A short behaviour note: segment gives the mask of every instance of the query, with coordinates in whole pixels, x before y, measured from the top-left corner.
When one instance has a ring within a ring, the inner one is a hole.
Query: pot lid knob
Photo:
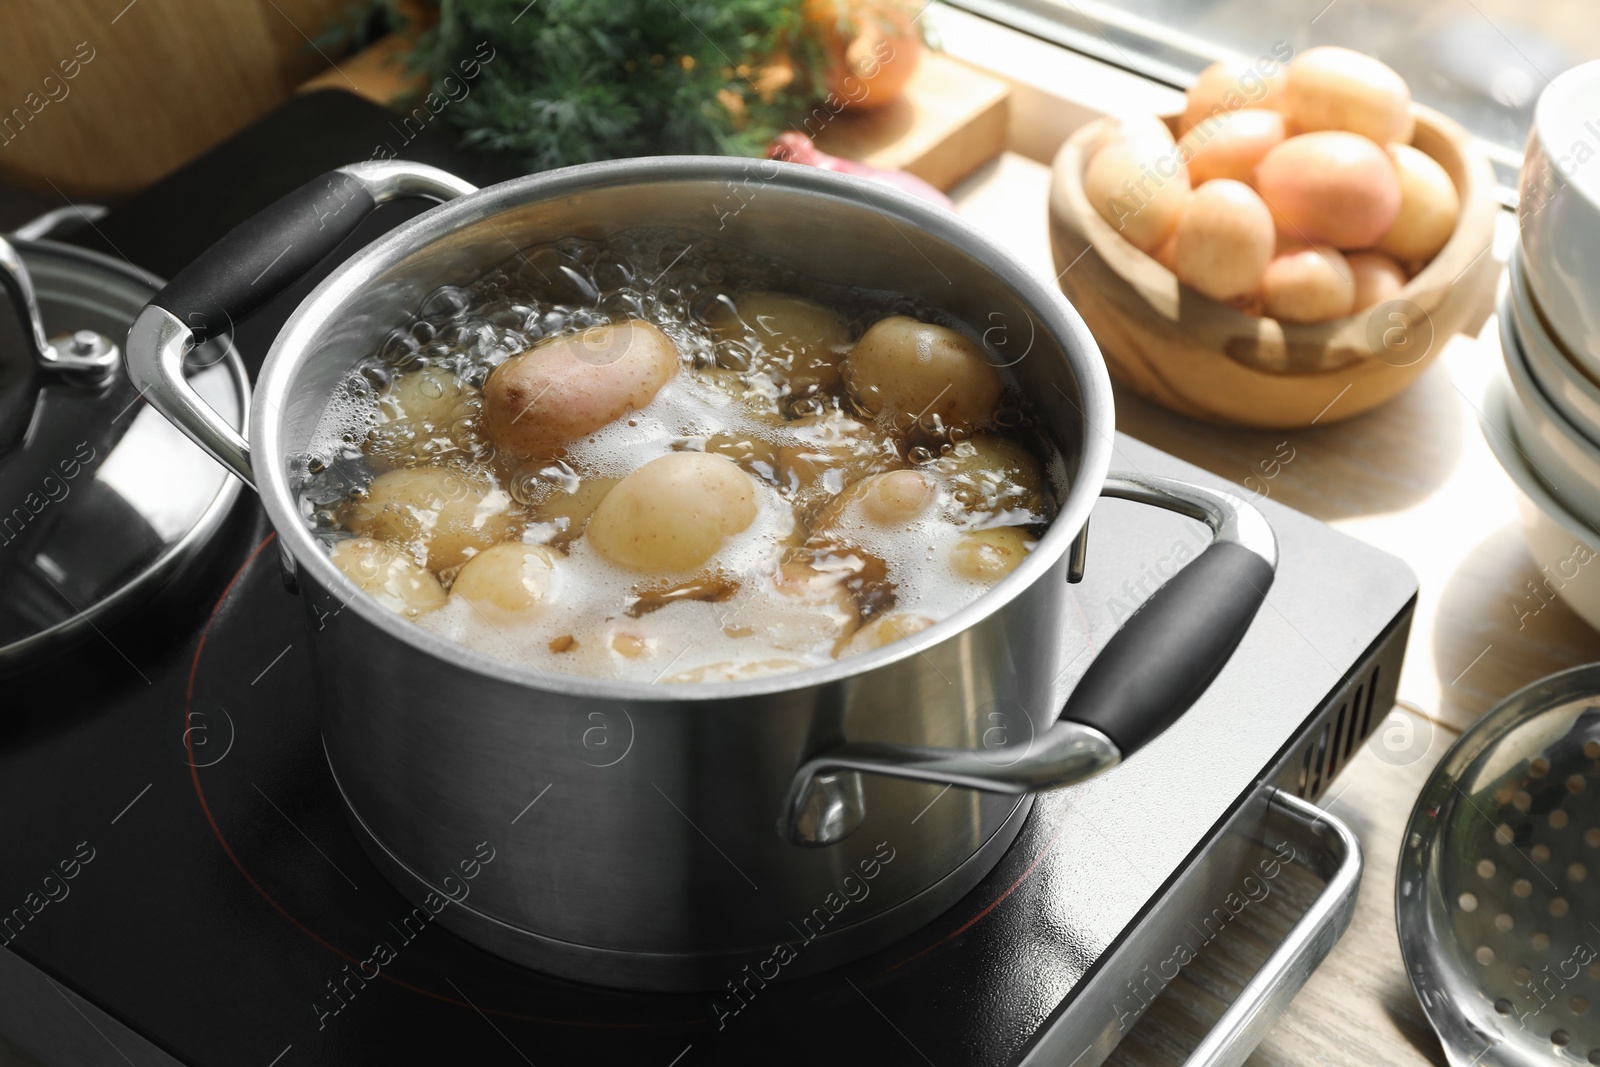
[[[120,363],[120,349],[111,339],[92,330],[80,329],[68,335],[47,338],[30,275],[20,256],[9,242],[0,236],[0,283],[7,291],[32,351],[31,355],[37,367],[44,372],[61,375],[79,384],[92,387],[102,386],[114,376]]]

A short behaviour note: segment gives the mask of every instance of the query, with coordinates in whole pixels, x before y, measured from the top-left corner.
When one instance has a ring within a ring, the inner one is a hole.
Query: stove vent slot
[[[1347,689],[1344,699],[1324,713],[1320,728],[1315,730],[1314,739],[1305,745],[1299,763],[1295,791],[1303,799],[1316,799],[1370,735],[1375,698],[1379,685],[1381,666],[1375,666],[1369,675],[1351,690]]]

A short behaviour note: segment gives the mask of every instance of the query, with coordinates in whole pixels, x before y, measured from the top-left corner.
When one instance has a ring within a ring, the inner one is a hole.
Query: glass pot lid
[[[162,590],[179,576],[210,541],[239,493],[240,484],[141,399],[122,367],[120,348],[130,323],[161,284],[157,279],[109,257],[52,241],[0,240],[0,286],[11,299],[0,299],[0,615],[0,674],[66,646]],[[228,337],[198,345],[185,362],[185,373],[209,403],[233,425],[243,430],[248,404],[248,378]]]

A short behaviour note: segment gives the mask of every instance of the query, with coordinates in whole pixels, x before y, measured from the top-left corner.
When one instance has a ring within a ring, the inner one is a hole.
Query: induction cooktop
[[[1199,951],[1278,867],[1246,858],[1245,844],[1266,845],[1281,863],[1319,867],[1314,845],[1283,826],[1282,795],[1314,800],[1390,709],[1415,599],[1415,580],[1405,564],[1267,499],[1258,500],[1281,541],[1278,580],[1231,664],[1180,723],[1120,767],[1084,785],[1038,796],[1017,840],[975,890],[926,926],[872,957],[807,978],[709,994],[639,994],[585,986],[537,974],[475,949],[417,911],[371,865],[347,823],[320,744],[302,611],[282,582],[270,528],[247,493],[207,554],[207,567],[160,603],[64,656],[5,682],[0,743],[0,1033],[42,1064],[326,1064],[436,1062],[498,1064],[937,1064],[942,1065],[1099,1064],[1185,958]],[[1126,615],[1205,540],[1201,524],[1122,501],[1102,500],[1091,521],[1086,573],[1071,595],[1084,650],[1057,682],[1064,694]],[[1113,466],[1221,485],[1222,480],[1120,435]],[[252,366],[313,278],[241,326],[235,340]],[[510,827],[496,848],[537,850],[551,827],[536,811]],[[349,99],[301,102],[298,121],[358,125]],[[182,196],[182,173],[149,204],[206,205],[200,178]],[[331,263],[405,214],[385,209]],[[233,205],[206,215],[213,230],[237,222]],[[271,135],[292,144],[294,125],[278,115]],[[148,248],[112,227],[135,258]]]

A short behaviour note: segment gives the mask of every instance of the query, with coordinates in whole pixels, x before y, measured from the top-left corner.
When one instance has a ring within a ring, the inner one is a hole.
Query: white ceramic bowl
[[[1576,66],[1555,78],[1539,96],[1520,180],[1520,242],[1525,255],[1527,282],[1555,335],[1591,374],[1600,379],[1600,60]]]
[[[1509,410],[1515,441],[1527,465],[1547,486],[1566,508],[1585,522],[1600,523],[1600,446],[1588,440],[1553,406],[1532,377],[1523,355],[1512,315],[1507,314],[1506,299],[1502,296],[1499,326],[1504,360],[1511,387]]]
[[[1514,405],[1510,387],[1504,378],[1493,380],[1484,401],[1484,433],[1492,450],[1517,488],[1519,515],[1532,559],[1543,575],[1539,583],[1550,589],[1590,626],[1600,631],[1600,532],[1574,515],[1553,498],[1529,468],[1514,443],[1510,412]]]
[[[1507,290],[1500,302],[1499,312],[1503,320],[1509,315],[1514,322],[1521,351],[1531,374],[1545,395],[1570,423],[1592,441],[1600,443],[1600,386],[1551,337],[1527,286],[1521,248],[1513,248],[1509,268]]]

